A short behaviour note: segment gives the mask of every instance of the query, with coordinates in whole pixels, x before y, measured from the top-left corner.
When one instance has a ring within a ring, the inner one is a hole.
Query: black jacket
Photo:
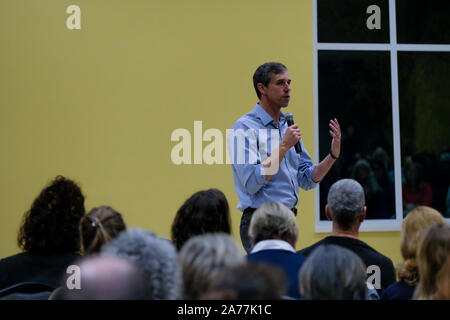
[[[298,252],[306,257],[311,254],[314,249],[321,245],[330,244],[338,245],[352,251],[358,255],[367,267],[371,265],[375,265],[379,267],[381,272],[381,290],[378,290],[379,293],[390,285],[396,281],[395,269],[392,260],[377,251],[362,241],[360,240],[348,237],[333,236],[329,236],[316,243],[311,246],[298,251]]]
[[[12,285],[23,282],[36,282],[48,285],[57,288],[61,283],[62,277],[66,274],[67,267],[75,262],[80,256],[75,253],[68,253],[57,255],[41,256],[43,255],[35,255],[24,252],[0,260],[0,289],[3,289]]]

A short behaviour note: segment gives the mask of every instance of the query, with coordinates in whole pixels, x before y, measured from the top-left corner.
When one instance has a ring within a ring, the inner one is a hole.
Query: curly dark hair
[[[45,255],[58,254],[70,252],[77,252],[80,248],[80,243],[79,224],[81,217],[85,214],[84,197],[79,186],[73,181],[61,176],[57,176],[47,187],[42,190],[40,194],[34,201],[29,211],[25,213],[18,235],[18,246],[25,251],[31,253]]]
[[[171,237],[174,244],[179,251],[184,243],[193,236],[208,233],[224,232],[231,235],[231,222],[228,202],[224,194],[219,189],[208,189],[210,190],[196,192],[180,207],[176,215],[171,228]]]

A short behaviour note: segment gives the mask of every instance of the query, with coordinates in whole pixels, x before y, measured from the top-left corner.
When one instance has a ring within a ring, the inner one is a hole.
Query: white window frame
[[[396,17],[396,6],[395,0],[389,0],[389,13],[390,43],[383,44],[371,43],[318,43],[317,8],[317,0],[312,0],[313,18],[313,69],[314,79],[314,126],[315,136],[314,140],[315,152],[315,159],[319,159],[318,88],[318,50],[367,51],[385,51],[390,52],[391,72],[391,89],[392,107],[394,162],[395,198],[396,215],[394,219],[380,219],[366,220],[361,224],[360,231],[365,231],[369,232],[378,231],[400,231],[403,218],[402,191],[401,166],[400,129],[399,107],[398,78],[397,52],[401,51],[450,52],[450,45],[410,44],[397,44]],[[315,192],[315,232],[320,233],[332,231],[332,222],[320,220],[320,184]],[[450,223],[450,218],[445,220]]]

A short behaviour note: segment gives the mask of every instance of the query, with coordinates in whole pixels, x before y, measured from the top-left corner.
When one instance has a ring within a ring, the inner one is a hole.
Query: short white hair
[[[364,190],[360,183],[353,179],[341,179],[334,183],[328,192],[327,203],[332,219],[341,227],[346,230],[350,228],[355,224],[364,208],[365,202],[365,197]]]
[[[264,202],[254,213],[251,220],[249,230],[249,235],[253,242],[253,245],[262,240],[275,239],[280,239],[288,242],[297,240],[298,234],[298,229],[294,213],[286,206],[278,202]]]

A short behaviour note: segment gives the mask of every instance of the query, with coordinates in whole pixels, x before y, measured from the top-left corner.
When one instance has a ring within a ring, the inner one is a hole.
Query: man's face
[[[290,94],[291,88],[290,86],[291,80],[287,71],[279,74],[272,74],[271,80],[267,86],[263,86],[263,90],[262,95],[264,95],[268,102],[272,105],[280,108],[287,107],[289,103],[290,99]]]

